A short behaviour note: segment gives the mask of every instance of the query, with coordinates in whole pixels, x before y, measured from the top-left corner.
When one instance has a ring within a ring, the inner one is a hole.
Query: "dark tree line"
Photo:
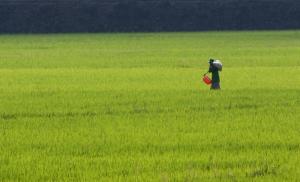
[[[62,0],[58,1],[54,0],[9,0],[11,1],[0,0],[0,33],[26,33],[67,32],[107,32],[124,31],[128,32],[135,31],[188,31],[211,30],[238,30],[261,29],[295,29],[300,28],[300,0],[127,0],[92,0],[72,1]]]

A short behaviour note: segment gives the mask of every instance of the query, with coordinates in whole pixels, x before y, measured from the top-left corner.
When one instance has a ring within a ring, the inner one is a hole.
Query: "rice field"
[[[262,31],[260,32],[217,32],[183,33],[54,34],[36,35],[0,35],[0,181],[300,181],[300,31]],[[219,58],[223,63],[224,67],[221,73],[221,91],[210,91],[208,86],[202,82],[202,76],[208,69],[208,58]]]

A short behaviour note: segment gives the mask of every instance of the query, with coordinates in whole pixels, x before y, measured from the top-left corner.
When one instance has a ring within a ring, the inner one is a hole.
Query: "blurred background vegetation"
[[[176,31],[228,30],[295,29],[300,28],[300,0],[0,0],[0,33],[44,33],[67,32],[133,32],[137,31],[141,32]]]

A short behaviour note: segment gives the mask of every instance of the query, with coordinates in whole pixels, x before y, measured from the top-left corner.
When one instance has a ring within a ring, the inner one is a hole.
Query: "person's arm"
[[[209,63],[210,64],[208,72],[203,75],[205,75],[209,73],[213,73],[211,72],[215,71],[215,66],[214,68],[213,61],[215,60],[211,59],[210,58]]]
[[[214,67],[212,63],[210,63],[210,66],[208,72],[210,73],[214,71]]]

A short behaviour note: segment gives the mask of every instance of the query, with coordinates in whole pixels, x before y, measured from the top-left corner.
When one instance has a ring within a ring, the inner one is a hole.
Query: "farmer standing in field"
[[[216,90],[220,89],[220,82],[219,71],[223,70],[222,69],[222,63],[218,60],[210,59],[208,63],[209,63],[209,69],[207,73],[212,73],[211,90]]]

